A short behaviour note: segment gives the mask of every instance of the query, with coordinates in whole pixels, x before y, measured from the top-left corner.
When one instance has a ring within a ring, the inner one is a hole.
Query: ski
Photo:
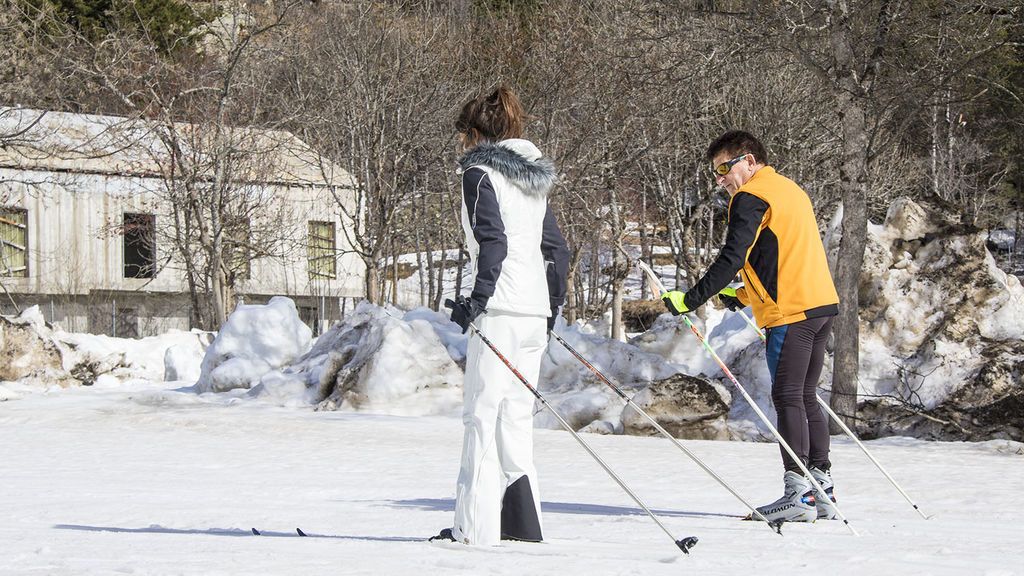
[[[296,535],[300,537],[307,537],[308,535],[300,528],[295,528]],[[252,526],[251,531],[254,536],[259,536],[263,535],[261,531]],[[274,534],[277,536],[291,535],[287,533],[282,533],[280,534]]]

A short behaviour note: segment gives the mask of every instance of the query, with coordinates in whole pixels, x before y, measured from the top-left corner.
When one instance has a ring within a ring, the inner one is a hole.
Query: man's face
[[[756,165],[753,154],[732,155],[727,151],[720,151],[712,160],[712,167],[716,183],[726,189],[730,196],[734,195],[738,189],[750,179],[756,171]],[[714,170],[722,165],[729,169],[723,176]]]

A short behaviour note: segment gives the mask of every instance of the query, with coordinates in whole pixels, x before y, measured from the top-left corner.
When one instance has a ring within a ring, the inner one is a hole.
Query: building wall
[[[125,338],[137,338],[165,333],[171,330],[190,331],[190,302],[187,294],[177,293],[115,292],[97,292],[92,294],[73,296],[34,294],[17,295],[16,299],[21,310],[37,305],[46,321],[66,331],[99,334]],[[318,336],[351,311],[360,297],[320,297],[292,295],[302,320],[308,324]],[[249,295],[240,298],[240,304],[266,304],[274,295]],[[8,299],[1,299],[0,314],[16,315],[17,311]]]
[[[84,322],[90,331],[108,332],[117,321],[118,307],[146,319],[139,324],[140,335],[153,334],[170,327],[188,329],[188,293],[180,263],[163,233],[169,223],[170,206],[160,192],[163,185],[161,179],[115,175],[40,171],[0,168],[0,204],[28,209],[29,278],[2,278],[3,286],[20,302],[39,304],[46,317],[48,309],[67,319],[65,329],[80,330]],[[325,302],[339,298],[355,298],[363,296],[363,264],[349,249],[342,228],[347,223],[333,197],[325,187],[272,184],[259,189],[275,208],[272,223],[283,257],[252,259],[250,279],[239,281],[235,290],[249,301],[262,296],[283,295],[302,300]],[[118,229],[126,212],[155,214],[158,233],[155,260],[162,266],[154,279],[124,278],[124,239]],[[309,280],[306,240],[309,220],[335,222],[337,278]]]

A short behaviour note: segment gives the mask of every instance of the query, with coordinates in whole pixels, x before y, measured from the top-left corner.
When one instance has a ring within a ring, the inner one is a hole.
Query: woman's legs
[[[502,502],[502,537],[521,540],[538,541],[542,540],[539,485],[533,459],[533,427],[534,395],[520,382],[515,380],[499,410],[497,433],[498,457],[507,487]],[[510,361],[532,385],[538,386],[541,360],[546,347],[546,320],[542,317],[522,316],[516,318],[515,327],[520,344]]]
[[[533,396],[494,353],[476,337],[471,337],[468,344],[464,394],[463,420],[465,427],[461,467],[457,484],[455,519],[453,535],[458,542],[479,545],[494,545],[500,543],[502,528],[502,500],[506,487],[523,477],[528,478],[529,490],[524,492],[525,483],[519,483],[513,492],[534,501],[536,522],[528,521],[520,535],[521,539],[540,539],[540,515],[536,476],[532,456]],[[492,343],[532,384],[536,384],[545,343],[545,318],[492,312],[479,317],[475,324]]]

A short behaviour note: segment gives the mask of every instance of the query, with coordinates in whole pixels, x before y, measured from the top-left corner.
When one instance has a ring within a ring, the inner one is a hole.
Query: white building
[[[192,309],[181,246],[200,231],[180,225],[182,214],[191,207],[205,215],[204,206],[217,205],[234,219],[236,233],[229,239],[239,247],[231,266],[235,292],[247,303],[262,302],[277,294],[294,298],[304,318],[318,331],[324,324],[340,317],[353,298],[363,297],[364,266],[345,240],[353,209],[352,177],[287,132],[181,124],[166,125],[117,117],[0,108],[0,288],[0,311],[7,314],[34,304],[39,305],[47,319],[69,330],[139,337],[172,328],[189,329]]]

